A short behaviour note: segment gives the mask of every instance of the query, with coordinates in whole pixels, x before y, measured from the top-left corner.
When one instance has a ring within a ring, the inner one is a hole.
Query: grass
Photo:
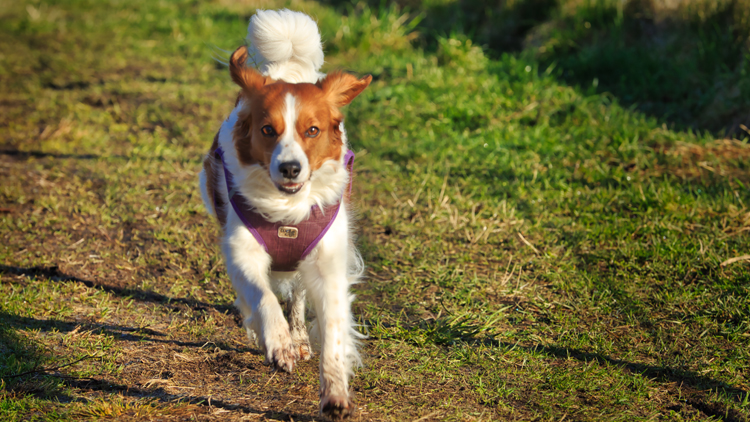
[[[315,420],[317,416],[317,360],[301,364],[295,375],[270,373],[239,327],[231,289],[216,243],[216,227],[202,209],[196,182],[202,156],[236,95],[225,69],[210,57],[240,44],[253,8],[289,6],[316,16],[326,41],[327,69],[342,67],[375,76],[374,84],[347,109],[347,125],[357,157],[355,204],[360,215],[360,246],[368,266],[368,281],[358,287],[355,312],[369,336],[363,351],[365,365],[353,380],[361,420],[748,420],[750,416],[750,263],[721,264],[750,252],[750,146],[741,126],[747,99],[747,53],[738,0],[720,8],[664,12],[655,6],[617,10],[615,3],[517,1],[487,9],[450,1],[404,2],[401,7],[362,3],[264,2],[97,2],[12,2],[0,14],[0,82],[0,175],[0,420],[166,419],[171,420]]]

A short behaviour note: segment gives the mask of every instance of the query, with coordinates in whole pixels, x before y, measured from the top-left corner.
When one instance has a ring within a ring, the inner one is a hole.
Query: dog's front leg
[[[251,328],[259,338],[259,342],[264,351],[266,363],[291,373],[298,356],[292,345],[289,327],[276,296],[270,288],[269,279],[270,257],[262,247],[239,220],[235,213],[230,211],[222,246],[227,264],[228,272],[238,297],[238,306],[242,312],[245,326]]]
[[[294,346],[301,360],[309,360],[312,356],[312,350],[305,322],[305,308],[306,292],[303,286],[297,285],[293,289],[291,298],[287,301],[287,306],[288,322],[291,327],[291,335]]]
[[[359,360],[356,348],[356,342],[350,306],[349,281],[347,273],[348,231],[346,216],[343,208],[333,225],[316,249],[315,253],[299,265],[303,282],[306,286],[308,297],[315,311],[320,338],[320,408],[321,412],[335,419],[347,417],[354,411],[354,404],[350,394],[348,382],[351,375],[353,363]]]

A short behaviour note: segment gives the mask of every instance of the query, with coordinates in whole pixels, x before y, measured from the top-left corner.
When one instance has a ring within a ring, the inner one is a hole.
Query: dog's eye
[[[263,136],[270,137],[276,136],[276,131],[270,125],[266,125],[261,128],[261,132]]]
[[[307,130],[306,135],[309,138],[313,138],[317,137],[320,132],[320,129],[314,126],[312,126]]]

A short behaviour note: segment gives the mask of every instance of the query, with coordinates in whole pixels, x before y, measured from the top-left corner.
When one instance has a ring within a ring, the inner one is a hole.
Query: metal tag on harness
[[[280,238],[295,239],[297,238],[299,233],[297,228],[295,227],[286,226],[282,226],[278,228],[278,237]]]

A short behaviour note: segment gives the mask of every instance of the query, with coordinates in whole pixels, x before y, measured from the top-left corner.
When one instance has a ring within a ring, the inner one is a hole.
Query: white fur
[[[207,177],[204,169],[203,168],[199,174],[199,184],[201,191],[201,197],[205,207],[207,211],[211,216],[216,217],[216,212],[214,206],[213,199],[209,197],[207,189]]]
[[[310,167],[308,158],[301,146],[294,137],[297,118],[296,99],[291,93],[287,93],[285,100],[285,108],[284,113],[285,129],[277,146],[273,152],[269,170],[272,180],[278,184],[282,184],[286,181],[279,168],[280,164],[285,162],[296,161],[300,163],[300,173],[293,181],[306,182],[310,175]]]
[[[314,83],[323,76],[319,71],[324,62],[324,55],[319,31],[316,23],[308,16],[302,13],[284,9],[279,11],[267,10],[258,10],[249,22],[247,35],[249,56],[249,64],[254,64],[263,74],[275,79],[295,83],[305,82]]]
[[[317,318],[313,326],[320,339],[320,376],[321,410],[328,403],[351,403],[348,383],[355,366],[362,364],[358,353],[358,340],[363,336],[356,331],[351,309],[350,285],[357,282],[363,271],[362,260],[353,245],[348,209],[342,198],[350,178],[343,159],[348,147],[344,126],[340,126],[343,142],[340,160],[329,160],[309,176],[308,180],[296,194],[291,195],[279,191],[267,169],[259,165],[242,165],[238,159],[233,137],[239,111],[247,105],[241,101],[220,128],[218,141],[224,152],[224,162],[241,194],[254,207],[270,221],[296,224],[308,217],[313,205],[324,207],[342,201],[341,207],[329,231],[293,273],[270,272],[271,258],[242,223],[231,206],[226,208],[227,218],[221,243],[229,275],[237,294],[236,306],[242,311],[245,326],[252,342],[256,339],[266,356],[266,361],[290,372],[298,358],[308,358],[303,349],[310,344],[304,328],[305,291]],[[283,11],[260,11],[251,19],[248,36],[256,59],[264,60],[259,69],[265,75],[290,82],[316,82],[322,74],[317,73],[324,60],[317,25],[308,17],[299,12]],[[309,171],[309,161],[293,137],[293,130],[285,130],[279,151],[274,151],[275,160],[296,158]],[[285,120],[288,129],[296,118],[294,99],[287,97]],[[205,173],[200,178],[203,199],[207,210],[214,216],[213,201],[207,194]],[[277,295],[291,303],[290,321],[285,320]],[[227,197],[224,175],[220,172],[218,194]]]
[[[340,212],[327,234],[311,254],[299,264],[299,269],[302,280],[307,290],[309,298],[318,318],[317,327],[321,350],[320,375],[322,395],[328,394],[348,396],[348,382],[353,366],[360,365],[361,361],[357,350],[358,340],[363,337],[354,329],[355,325],[350,309],[353,297],[349,292],[349,285],[356,281],[359,275],[350,271],[358,267],[361,260],[356,252],[345,239],[350,237],[349,219],[346,212]],[[335,377],[335,381],[323,379],[326,377]],[[347,211],[343,203],[341,211]],[[332,391],[325,391],[327,386]]]

